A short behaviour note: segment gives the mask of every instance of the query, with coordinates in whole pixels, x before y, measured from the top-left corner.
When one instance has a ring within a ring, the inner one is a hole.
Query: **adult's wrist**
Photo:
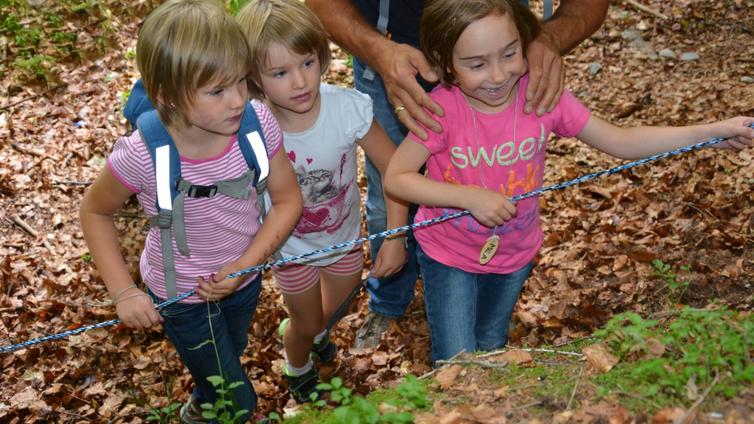
[[[544,43],[555,48],[556,52],[562,56],[563,54],[568,53],[564,49],[560,42],[560,38],[553,33],[543,28],[537,38],[539,41]]]
[[[383,59],[394,54],[398,43],[395,42],[378,33],[374,33],[364,44],[363,55],[355,55],[360,59],[381,75],[384,73],[383,66],[387,64],[390,61]]]

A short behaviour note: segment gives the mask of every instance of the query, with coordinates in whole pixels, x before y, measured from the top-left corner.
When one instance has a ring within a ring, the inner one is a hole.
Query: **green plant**
[[[177,402],[172,402],[165,406],[160,408],[155,408],[149,405],[150,411],[149,415],[144,419],[147,421],[156,421],[162,424],[169,424],[173,415],[179,410],[181,404]]]
[[[21,48],[31,48],[36,46],[41,42],[41,37],[42,31],[38,28],[21,28],[15,31],[14,41],[17,46]]]
[[[2,20],[0,23],[0,31],[5,33],[14,34],[22,29],[17,17],[13,15],[8,15],[4,16],[0,15],[2,16]]]
[[[332,410],[327,409],[329,404],[320,398],[305,409],[304,415],[295,417],[292,422],[342,423],[397,424],[410,423],[414,421],[414,417],[411,411],[425,409],[429,403],[427,399],[427,390],[423,383],[412,375],[408,375],[403,383],[391,390],[378,391],[371,394],[366,398],[353,395],[352,389],[345,387],[341,379],[337,377],[332,379],[329,383],[322,383],[317,386],[320,391],[329,392],[330,401],[336,405]]]
[[[679,281],[678,276],[671,265],[666,263],[659,259],[652,260],[652,265],[654,269],[653,276],[655,276],[665,280],[667,284],[670,299],[674,304],[679,302],[689,285],[689,281]],[[680,269],[687,272],[690,270],[690,266],[681,266]]]
[[[330,400],[341,405],[349,405],[352,401],[352,389],[349,388],[343,385],[342,379],[336,377],[331,380],[331,383],[321,383],[317,385],[317,390],[330,391]]]
[[[233,424],[241,421],[243,415],[247,414],[249,411],[245,409],[238,409],[238,406],[233,395],[233,390],[243,385],[243,382],[232,382],[228,384],[222,376],[223,370],[216,344],[212,320],[212,316],[210,306],[210,302],[206,302],[207,308],[207,318],[209,326],[211,339],[205,341],[193,349],[197,349],[208,343],[212,344],[217,362],[218,369],[221,375],[210,376],[206,378],[212,385],[218,395],[217,400],[213,403],[204,403],[200,405],[203,410],[202,417],[209,419],[214,419],[223,424]]]
[[[227,6],[230,13],[235,16],[242,7],[250,0],[229,0],[226,2]]]
[[[595,332],[621,360],[611,371],[595,378],[599,386],[598,393],[605,395],[615,390],[624,391],[623,387],[631,387],[632,391],[646,398],[651,398],[657,407],[692,402],[698,398],[700,389],[712,385],[713,380],[718,379],[710,394],[732,398],[743,387],[751,385],[754,380],[754,363],[750,360],[754,349],[754,315],[721,309],[702,310],[685,307],[671,320],[662,324],[654,320],[646,320],[631,312],[617,315],[610,320],[604,329]]]
[[[171,382],[165,380],[163,375],[163,381],[166,381],[166,395],[167,393],[168,405],[158,408],[157,408],[143,401],[138,401],[144,406],[149,409],[149,415],[144,419],[147,421],[156,421],[162,424],[170,424],[171,418],[180,407],[182,405],[178,402],[172,402],[173,398],[172,393],[172,386]]]
[[[26,59],[17,59],[14,63],[17,68],[29,74],[35,78],[45,81],[48,80],[47,57],[43,55],[35,55]]]
[[[243,415],[247,414],[249,411],[245,409],[238,409],[233,396],[233,390],[243,385],[243,382],[234,382],[226,385],[225,379],[220,376],[211,376],[206,378],[212,385],[218,395],[218,399],[213,403],[205,403],[200,405],[203,410],[202,417],[209,419],[214,419],[223,424],[230,424],[240,422]]]
[[[655,320],[646,320],[634,312],[625,312],[610,319],[603,329],[598,330],[594,332],[594,336],[605,340],[610,348],[621,357],[625,357],[631,352],[646,346],[648,340],[655,332],[655,328],[659,321]]]

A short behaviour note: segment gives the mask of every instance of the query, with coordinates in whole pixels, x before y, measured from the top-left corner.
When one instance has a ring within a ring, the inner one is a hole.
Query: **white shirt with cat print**
[[[359,238],[360,231],[360,200],[357,182],[357,161],[356,142],[367,134],[373,121],[372,100],[366,95],[355,90],[322,83],[320,87],[320,113],[314,125],[306,131],[297,133],[284,132],[284,148],[293,167],[302,191],[304,205],[302,216],[289,238],[280,249],[283,259]],[[296,261],[301,264],[324,266],[335,262],[355,247],[350,246],[339,251],[316,255]]]

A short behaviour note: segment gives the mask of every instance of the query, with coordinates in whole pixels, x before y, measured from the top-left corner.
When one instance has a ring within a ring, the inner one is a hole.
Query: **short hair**
[[[238,12],[237,19],[247,39],[255,66],[251,68],[249,87],[253,96],[265,98],[260,84],[261,76],[260,71],[266,60],[269,49],[273,43],[278,42],[293,52],[300,55],[316,53],[320,64],[320,74],[324,75],[330,64],[331,56],[327,34],[321,22],[313,12],[299,0],[252,0]]]
[[[510,16],[518,31],[524,54],[528,46],[540,32],[540,23],[534,14],[525,6],[521,5],[519,0],[427,0],[422,16],[420,27],[420,48],[432,66],[436,68],[441,82],[447,85],[453,84],[455,79],[452,61],[452,55],[454,47],[464,30],[472,23],[489,15]]]
[[[252,66],[251,56],[248,45],[239,25],[225,9],[223,3],[213,0],[168,0],[150,13],[139,30],[136,52],[137,65],[147,94],[159,113],[160,118],[165,125],[175,124],[178,120],[188,125],[186,111],[193,101],[197,89],[209,83],[227,84],[240,75],[247,75]]]

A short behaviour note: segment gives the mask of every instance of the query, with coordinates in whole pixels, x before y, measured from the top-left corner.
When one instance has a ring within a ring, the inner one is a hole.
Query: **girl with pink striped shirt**
[[[261,285],[261,273],[246,274],[235,278],[225,278],[228,274],[263,263],[287,237],[301,215],[302,201],[296,177],[282,147],[282,132],[266,105],[257,102],[250,107],[246,77],[253,65],[248,44],[236,21],[213,0],[169,0],[150,13],[140,30],[137,45],[137,62],[147,96],[157,111],[158,122],[172,141],[179,157],[180,183],[191,181],[181,203],[173,200],[171,227],[167,227],[170,246],[163,246],[163,229],[153,226],[147,235],[139,267],[146,292],[135,285],[122,256],[113,215],[134,194],[149,217],[162,216],[160,166],[146,145],[142,116],[138,120],[140,130],[118,140],[102,172],[84,196],[80,211],[83,232],[94,260],[111,295],[119,317],[129,328],[142,329],[160,323],[191,373],[196,387],[179,414],[182,422],[207,422],[199,405],[217,401],[217,393],[206,377],[220,375],[227,384],[242,382],[233,391],[234,411],[243,411],[242,421],[248,418],[256,405],[256,394],[239,360],[248,342],[247,334],[257,303]],[[263,161],[269,199],[267,213],[261,225],[253,174],[239,145],[252,135],[263,142]],[[170,297],[193,290],[197,293],[158,312],[154,305]],[[255,132],[242,135],[236,133],[249,116],[256,115]]]

